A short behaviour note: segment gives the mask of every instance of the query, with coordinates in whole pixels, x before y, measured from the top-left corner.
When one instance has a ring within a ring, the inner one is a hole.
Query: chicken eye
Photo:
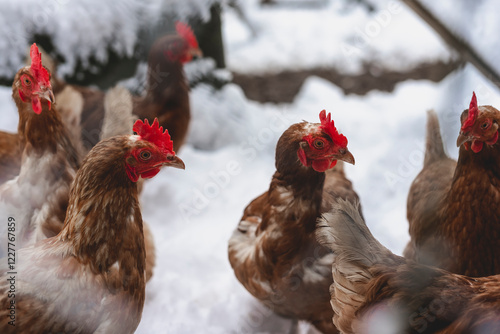
[[[489,127],[490,123],[489,121],[482,123],[480,127],[481,127],[481,129],[485,130]]]
[[[31,81],[28,77],[24,77],[23,79],[23,83],[27,86],[30,86],[31,85]]]
[[[316,149],[323,149],[324,147],[324,142],[322,140],[318,139],[314,141],[313,144]]]
[[[147,151],[142,151],[140,154],[140,158],[143,160],[149,160],[151,157],[151,152]]]

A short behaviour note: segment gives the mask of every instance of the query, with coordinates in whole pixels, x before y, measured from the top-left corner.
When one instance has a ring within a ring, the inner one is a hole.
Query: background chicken
[[[12,267],[7,268],[7,260],[0,264],[2,279],[0,285],[2,310],[0,316],[8,320],[10,301],[15,300],[15,327],[4,321],[0,324],[1,333],[40,332],[88,333],[92,332],[113,333],[133,333],[140,320],[145,297],[145,251],[141,213],[137,193],[136,181],[140,178],[150,178],[156,175],[162,166],[185,168],[182,160],[175,156],[168,132],[159,127],[157,120],[150,126],[147,121],[136,121],[134,128],[136,135],[114,137],[100,142],[87,156],[77,174],[72,187],[64,229],[55,237],[43,240],[35,245],[17,252],[18,262]],[[9,283],[7,278],[15,276],[16,286],[15,297],[8,297]]]
[[[50,73],[42,66],[39,51],[34,43],[31,48],[32,66],[22,68],[16,75],[13,87],[13,97],[19,110],[20,119],[17,139],[19,147],[24,147],[22,153],[22,162],[18,176],[0,187],[0,212],[15,217],[17,221],[16,246],[20,247],[57,234],[61,230],[65,215],[69,193],[69,188],[79,164],[77,150],[73,147],[67,130],[61,120],[58,113],[51,105],[53,98],[50,82]],[[2,224],[0,230],[3,237],[0,241],[0,253],[5,256],[7,244],[7,224]]]
[[[16,177],[20,172],[24,147],[26,141],[25,134],[25,130],[27,115],[32,115],[33,112],[40,113],[39,106],[44,100],[51,104],[50,107],[55,103],[55,99],[51,85],[51,69],[54,65],[48,60],[49,68],[38,63],[43,54],[36,46],[36,53],[31,46],[29,56],[30,64],[18,71],[14,79],[12,87],[12,97],[16,104],[19,115],[18,128],[17,133],[12,133],[0,131],[0,185]],[[82,106],[81,95],[74,91],[67,91],[63,96],[62,107],[56,106],[57,113],[63,116],[64,122],[71,140],[71,145],[76,149],[71,155],[71,159],[76,158],[79,162],[83,157],[83,149],[80,135],[76,136],[75,132],[79,132],[80,127],[75,121],[74,114],[79,112]],[[35,80],[28,85],[20,81],[23,74],[29,75],[27,80]],[[35,64],[31,65],[34,54],[35,58]],[[44,78],[47,74],[49,79]],[[24,94],[19,92],[24,90]],[[45,73],[42,75],[38,73]]]
[[[500,273],[500,259],[497,255],[500,251],[500,226],[498,222],[500,211],[498,196],[500,189],[500,147],[497,143],[500,112],[491,106],[478,106],[474,94],[469,109],[461,114],[461,130],[456,146],[460,146],[458,163],[449,158],[444,151],[437,118],[434,112],[430,112],[427,127],[427,140],[424,167],[411,186],[407,204],[407,214],[410,225],[411,240],[404,253],[406,257],[415,259],[419,262],[437,266],[453,272],[473,276],[486,276]]]
[[[176,26],[177,34],[164,36],[158,39],[150,49],[148,61],[148,79],[146,92],[145,96],[133,96],[133,114],[140,119],[146,118],[151,122],[157,117],[161,126],[169,131],[174,142],[174,151],[178,150],[184,142],[187,133],[190,117],[189,86],[184,74],[183,64],[190,61],[194,55],[201,56],[197,40],[189,26],[177,21]],[[54,86],[54,92],[61,108],[68,107],[65,103],[71,104],[74,100],[65,98],[65,94],[71,94],[75,91],[79,93],[83,100],[83,108],[75,113],[81,129],[81,141],[88,152],[101,138],[101,134],[105,117],[104,99],[105,93],[97,89],[67,84],[59,79],[55,79]],[[68,114],[69,122],[74,121],[75,115]]]
[[[329,207],[332,198],[345,198],[353,201],[358,199],[350,181],[346,179],[341,165],[335,167],[338,159],[354,164],[354,158],[348,150],[346,137],[338,133],[330,116],[323,110],[320,114],[320,125],[304,122],[292,125],[280,138],[276,147],[276,171],[273,176],[269,190],[252,201],[245,209],[242,219],[229,241],[229,259],[236,276],[249,292],[271,309],[282,316],[309,321],[324,333],[337,333],[331,321],[332,315],[329,299],[328,287],[331,283],[331,272],[332,254],[317,243],[314,236],[316,218]]]
[[[426,266],[393,254],[373,237],[360,214],[357,205],[340,199],[331,212],[324,214],[318,225],[317,232],[318,240],[335,254],[335,259],[332,269],[334,283],[331,287],[332,305],[335,314],[333,321],[342,333],[472,333],[491,334],[500,332],[500,275],[478,278],[473,278],[452,273],[438,268]]]
[[[30,56],[32,64],[21,69],[16,73],[12,87],[12,96],[16,104],[19,115],[18,129],[17,133],[0,132],[0,184],[2,184],[18,175],[21,167],[22,154],[26,140],[25,135],[27,122],[34,114],[40,114],[43,108],[47,109],[51,109],[51,103],[55,102],[50,81],[50,73],[42,66],[40,56],[37,48],[32,46],[30,50]]]

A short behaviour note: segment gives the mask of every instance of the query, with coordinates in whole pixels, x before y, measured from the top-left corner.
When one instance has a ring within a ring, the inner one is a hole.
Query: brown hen
[[[4,321],[0,322],[0,333],[133,333],[140,322],[145,298],[145,271],[146,259],[142,220],[136,181],[140,178],[152,178],[165,166],[184,168],[184,164],[173,152],[170,137],[159,128],[157,121],[150,125],[146,122],[137,121],[133,129],[138,135],[119,136],[104,140],[97,144],[86,157],[77,173],[71,190],[64,228],[57,236],[43,240],[30,247],[16,251],[16,261],[8,263],[6,259],[0,263],[0,316]],[[8,223],[16,223],[15,218]]]
[[[161,126],[169,131],[174,142],[174,150],[178,151],[184,142],[187,134],[190,118],[189,86],[184,71],[183,65],[191,60],[193,56],[200,56],[201,52],[196,39],[190,27],[183,23],[177,21],[176,28],[177,33],[164,36],[155,41],[149,52],[148,63],[148,72],[146,94],[142,96],[133,96],[133,113],[137,119],[148,119],[151,123],[156,117],[159,121]],[[81,132],[81,140],[86,150],[90,150],[102,137],[103,125],[106,113],[105,106],[105,92],[92,88],[68,84],[59,79],[54,82],[54,91],[60,107],[64,107],[61,97],[75,91],[81,95],[83,102],[82,109],[76,112]],[[67,103],[72,104],[73,100],[67,99]],[[70,118],[76,115],[69,115]]]
[[[21,69],[16,74],[13,86],[13,97],[18,107],[20,117],[17,138],[17,145],[22,148],[20,169],[14,178],[0,186],[0,213],[7,215],[16,219],[16,247],[20,248],[34,243],[42,239],[56,235],[62,228],[68,201],[69,189],[79,163],[78,154],[70,139],[69,134],[58,113],[52,105],[53,99],[50,83],[50,73],[42,66],[39,51],[34,43],[31,48],[31,54],[32,64]],[[2,238],[0,242],[0,254],[4,256],[7,252],[7,224],[2,224],[0,228]]]
[[[354,164],[354,158],[347,148],[347,139],[337,131],[329,115],[322,111],[320,115],[321,124],[304,122],[293,125],[283,133],[276,146],[276,171],[273,177],[268,191],[255,199],[246,207],[241,220],[229,241],[229,260],[237,278],[250,293],[279,315],[297,320],[307,320],[323,333],[338,333],[331,321],[333,314],[330,305],[329,287],[332,282],[330,271],[333,258],[331,252],[317,243],[314,233],[317,218],[330,207],[333,198],[343,198],[353,201],[358,199],[350,181],[345,176],[342,165],[336,165],[338,159]]]
[[[324,214],[318,225],[316,234],[320,243],[329,248],[335,255],[332,270],[334,283],[331,287],[331,302],[335,314],[333,321],[339,330],[344,334],[394,333],[489,334],[500,333],[500,275],[478,278],[474,278],[452,273],[439,268],[422,265],[394,254],[378,242],[370,232],[359,212],[357,205],[340,199],[329,213]]]
[[[486,276],[500,273],[500,233],[500,146],[497,142],[500,112],[492,106],[477,106],[476,98],[474,94],[469,109],[463,112],[461,118],[462,128],[456,144],[460,146],[458,163],[451,159],[445,154],[439,130],[439,125],[436,114],[430,111],[427,129],[427,144],[424,167],[411,186],[408,197],[407,211],[411,240],[404,252],[405,256],[421,263],[432,265],[457,273],[472,276]]]

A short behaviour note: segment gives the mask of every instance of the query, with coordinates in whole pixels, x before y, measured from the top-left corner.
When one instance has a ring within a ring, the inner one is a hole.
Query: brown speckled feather
[[[0,264],[1,281],[0,286],[0,317],[7,319],[9,305],[13,299],[16,305],[15,332],[6,320],[0,323],[0,333],[50,333],[133,333],[139,324],[145,297],[145,249],[141,214],[137,194],[137,185],[126,176],[124,160],[130,143],[136,143],[125,136],[111,138],[100,143],[89,153],[78,172],[72,187],[64,228],[59,235],[41,241],[32,247],[19,250],[15,267],[16,293],[12,298],[7,292],[10,287],[7,279],[11,274],[7,273],[6,261]]]
[[[366,303],[357,311],[365,317],[370,317],[374,305],[382,303],[391,308],[390,311],[408,320],[403,328],[405,333],[473,333],[490,334],[497,333],[500,329],[500,275],[477,278],[473,278],[452,273],[439,269],[418,264],[411,261],[406,261],[397,266],[376,265],[370,269],[374,277],[368,286]]]
[[[321,211],[322,213],[330,210],[333,203],[335,203],[338,198],[346,199],[353,203],[359,202],[359,198],[356,192],[354,191],[352,183],[345,175],[344,166],[344,161],[339,161],[335,167],[325,172],[325,182],[323,188]],[[361,208],[360,211],[361,214]]]
[[[346,201],[340,201],[318,224],[317,236],[320,242],[332,250],[335,255],[335,260],[332,269],[334,283],[331,288],[333,308],[335,312],[334,322],[343,333],[471,333],[492,334],[500,331],[500,275],[478,278],[473,278],[456,274],[440,269],[420,264],[393,254],[376,240],[366,226],[364,221],[357,211],[357,207]]]
[[[423,169],[412,184],[408,197],[408,218],[410,225],[410,234],[412,239],[404,253],[406,257],[414,259],[422,263],[433,265],[458,273],[474,276],[486,276],[500,273],[500,258],[496,256],[500,251],[500,226],[498,218],[500,214],[500,155],[500,144],[487,145],[477,154],[460,146],[458,163],[446,156],[439,132],[439,124],[435,113],[430,113],[428,122],[426,160]],[[500,121],[500,113],[492,106],[481,106],[480,110],[482,114],[486,113],[491,114],[496,121]]]
[[[79,93],[83,96],[80,106],[84,106],[83,101],[86,101],[87,106],[91,105],[96,109],[70,110],[65,115],[65,122],[72,118],[76,117],[75,113],[82,113],[81,117],[82,123],[72,124],[74,130],[77,126],[82,128],[82,138],[85,149],[90,150],[100,139],[104,133],[93,130],[89,124],[93,124],[92,119],[103,117],[105,113],[111,117],[116,117],[116,113],[123,112],[123,118],[132,113],[132,101],[122,101],[115,103],[117,99],[130,99],[130,96],[124,88],[118,87],[111,90],[105,94],[97,90],[93,89],[75,86],[65,86],[63,93],[57,94],[58,98],[64,98],[63,102],[70,103],[67,107],[72,105],[82,98],[81,96],[74,96]],[[155,264],[155,248],[153,236],[148,226],[144,222],[145,233],[146,249],[148,254],[146,266],[146,272],[147,282],[152,277]],[[112,134],[126,134],[132,132],[132,122],[128,122],[128,119],[120,119],[115,122],[114,126],[111,130]],[[57,234],[61,231],[66,209],[66,206],[63,207],[61,224],[53,224],[53,230],[51,234],[46,236],[52,236]],[[142,188],[143,179],[137,185]],[[106,105],[106,99],[111,100]],[[103,101],[103,105],[99,104]],[[67,196],[65,201],[67,204]],[[110,133],[105,134],[110,136]]]
[[[329,287],[332,282],[331,274],[332,254],[315,240],[314,233],[316,220],[324,208],[330,206],[329,201],[335,198],[358,199],[350,181],[346,179],[340,162],[335,168],[323,174],[301,165],[296,153],[303,134],[302,128],[306,123],[300,123],[293,126],[283,134],[278,143],[276,151],[276,162],[277,170],[272,179],[269,190],[252,201],[246,208],[237,229],[229,240],[229,259],[236,276],[249,292],[274,311],[282,316],[309,321],[323,333],[338,333],[331,320],[333,315],[330,305]]]

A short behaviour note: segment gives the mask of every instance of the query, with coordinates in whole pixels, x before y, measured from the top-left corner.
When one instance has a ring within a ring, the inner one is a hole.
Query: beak
[[[53,104],[54,102],[55,104],[55,98],[53,93],[51,87],[42,87],[38,94],[39,97],[44,99],[48,101]]]
[[[175,156],[174,157],[168,160],[167,162],[163,163],[163,166],[170,167],[178,168],[181,169],[185,169],[185,165],[184,163],[179,157]]]
[[[201,58],[203,57],[203,53],[202,53],[201,49],[197,48],[191,48],[190,50],[189,48],[189,53],[192,57],[197,58]]]
[[[461,131],[457,139],[457,147],[459,147],[465,143],[466,142],[471,141],[475,138],[474,137],[465,133]]]
[[[355,161],[354,157],[351,152],[347,149],[345,149],[345,151],[346,152],[335,155],[335,157],[337,160],[341,160],[348,163],[355,165]]]

